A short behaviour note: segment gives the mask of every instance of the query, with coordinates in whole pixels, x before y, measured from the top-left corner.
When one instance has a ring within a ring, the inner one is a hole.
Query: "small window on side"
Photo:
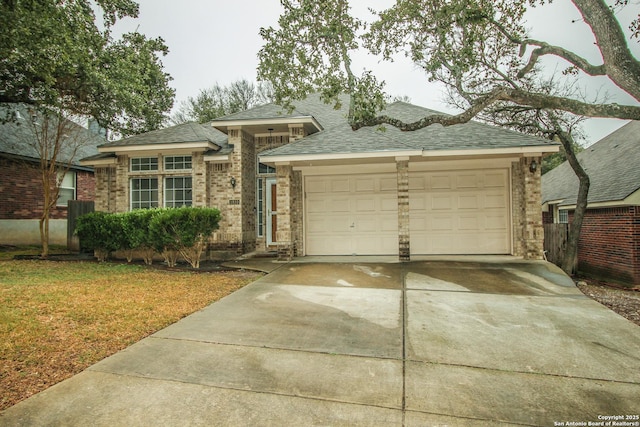
[[[559,210],[559,215],[558,222],[561,223],[567,223],[569,222],[569,218],[568,211],[566,210]]]

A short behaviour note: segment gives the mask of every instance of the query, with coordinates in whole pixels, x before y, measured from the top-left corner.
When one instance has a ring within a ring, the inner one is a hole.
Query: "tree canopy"
[[[171,123],[178,124],[193,121],[200,123],[205,123],[222,116],[246,110],[256,106],[271,102],[273,97],[271,85],[267,83],[261,83],[255,84],[245,79],[240,79],[226,86],[221,86],[217,83],[210,88],[202,89],[196,97],[189,97],[187,101],[183,101],[178,109],[171,117]]]
[[[571,0],[592,33],[603,62],[596,65],[568,49],[528,37],[524,19],[527,8],[544,5],[548,0],[398,0],[391,8],[377,13],[374,21],[368,24],[350,15],[348,0],[282,0],[284,11],[279,20],[279,28],[265,28],[260,31],[265,43],[259,54],[258,78],[273,82],[276,101],[286,105],[312,91],[319,91],[326,101],[338,102],[338,93],[345,92],[351,94],[350,120],[353,127],[387,124],[410,131],[437,123],[448,125],[465,122],[481,114],[505,125],[526,122],[539,133],[551,134],[557,130],[554,125],[576,116],[640,120],[640,107],[636,105],[621,105],[598,99],[587,100],[572,76],[603,76],[640,102],[640,63],[628,48],[629,37],[639,37],[637,18],[626,32],[615,15],[619,8],[633,7],[629,0],[615,0],[608,4],[602,0]],[[351,59],[354,52],[361,47],[391,62],[396,54],[405,54],[432,79],[448,86],[451,102],[464,111],[456,115],[432,115],[411,124],[379,113],[384,105],[383,82],[379,82],[369,69],[356,76],[352,69]],[[540,58],[554,56],[566,62],[561,78],[568,78],[558,85],[559,76],[543,75]]]
[[[126,17],[138,17],[138,4],[131,0],[71,0],[62,2],[53,0],[7,0],[0,3],[0,103],[25,103],[35,106],[46,106],[63,109],[72,114],[93,117],[103,127],[124,135],[139,133],[159,128],[173,104],[174,90],[169,87],[170,76],[164,72],[161,57],[169,52],[162,38],[150,39],[137,32],[125,34],[120,39],[114,39],[111,30],[117,20]],[[96,12],[103,15],[96,18]]]

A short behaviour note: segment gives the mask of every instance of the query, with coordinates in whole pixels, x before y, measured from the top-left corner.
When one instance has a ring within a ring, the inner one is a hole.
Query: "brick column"
[[[130,210],[129,176],[130,175],[129,168],[129,157],[125,155],[123,156],[118,156],[115,174],[116,172],[115,195],[116,193],[115,204],[112,210],[114,212],[126,212]]]
[[[278,258],[281,260],[291,260],[295,253],[292,230],[293,231],[292,201],[293,169],[291,165],[276,165],[277,191],[277,226],[276,237],[278,249]]]
[[[206,167],[203,153],[196,152],[192,154],[192,186],[193,196],[192,205],[195,207],[206,207],[208,198],[207,193],[208,186],[206,180]]]
[[[410,261],[410,227],[409,204],[409,174],[408,176],[409,163],[408,159],[402,158],[396,158],[397,174],[397,194],[398,216],[398,230],[399,252],[399,261]]]
[[[539,166],[541,162],[541,157],[524,157],[518,163],[514,163],[512,168],[514,215],[514,254],[527,259],[543,259],[544,230],[542,222],[541,201],[541,181],[540,166],[533,173],[528,168],[534,159]]]

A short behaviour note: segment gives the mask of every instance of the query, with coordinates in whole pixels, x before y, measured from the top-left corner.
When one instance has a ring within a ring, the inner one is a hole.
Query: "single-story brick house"
[[[16,119],[4,123],[0,122],[0,244],[11,245],[40,244],[39,223],[43,210],[43,190],[40,175],[40,157],[35,147],[37,141],[35,131],[40,132],[42,118],[25,105],[3,104],[0,109],[3,118],[12,113]],[[79,125],[70,122],[63,129],[74,142],[82,145],[75,157],[69,170],[63,177],[60,193],[56,206],[50,213],[50,244],[67,245],[67,201],[72,200],[93,201],[95,187],[93,168],[78,164],[81,158],[97,153],[97,146],[107,142],[104,137]]]
[[[636,162],[640,160],[640,121],[632,121],[589,147],[577,155],[578,159],[590,178],[590,186],[587,209],[579,242],[578,253],[578,271],[584,274],[633,285],[640,285],[640,168]],[[543,206],[544,221],[548,223],[570,222],[576,205],[578,186],[578,180],[569,164],[566,162],[542,176]]]
[[[218,119],[206,125],[187,123],[99,146],[100,154],[81,162],[96,169],[96,210],[119,212],[143,207],[187,205],[217,207],[223,215],[219,230],[212,236],[210,250],[238,253],[274,250],[284,259],[307,255],[396,255],[403,261],[420,254],[508,254],[530,258],[543,258],[543,242],[539,165],[544,154],[557,151],[559,146],[544,140],[476,122],[448,127],[437,125],[413,132],[401,132],[389,126],[384,130],[365,128],[353,132],[346,120],[346,107],[337,110],[313,96],[295,103],[295,110],[288,115],[279,105],[269,104]],[[386,113],[409,122],[436,112],[400,101],[389,105]]]

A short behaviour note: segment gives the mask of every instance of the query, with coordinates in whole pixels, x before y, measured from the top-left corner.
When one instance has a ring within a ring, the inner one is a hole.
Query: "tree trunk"
[[[40,219],[39,224],[41,243],[42,248],[41,249],[41,258],[47,258],[49,254],[49,215],[47,211]]]
[[[558,135],[566,153],[566,158],[579,180],[579,188],[574,215],[570,227],[565,256],[561,267],[567,274],[572,275],[576,273],[578,250],[578,244],[583,221],[587,206],[588,193],[590,185],[590,180],[587,174],[580,164],[573,149],[573,139],[570,133],[559,131]]]

